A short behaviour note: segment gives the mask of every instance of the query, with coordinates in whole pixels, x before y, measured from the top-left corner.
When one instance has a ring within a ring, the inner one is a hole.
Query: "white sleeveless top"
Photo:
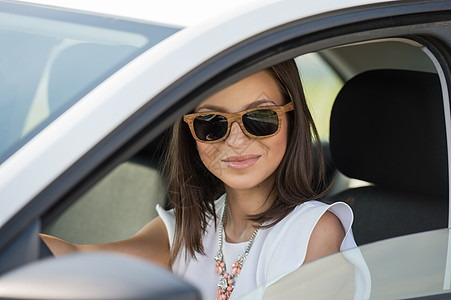
[[[341,251],[356,247],[351,228],[353,220],[353,214],[351,208],[343,202],[334,203],[330,205],[317,201],[307,201],[297,207],[288,215],[277,224],[267,229],[261,229],[258,233],[240,274],[237,278],[231,299],[237,299],[259,286],[267,284],[300,267],[305,259],[308,243],[312,232],[318,221],[326,211],[331,211],[340,219],[346,235],[340,247]],[[215,271],[215,264],[214,257],[218,250],[218,234],[215,229],[214,221],[212,218],[208,225],[206,233],[203,239],[204,248],[206,255],[197,254],[196,259],[192,258],[184,259],[184,252],[181,251],[173,265],[173,272],[181,276],[200,290],[202,295],[202,299],[216,299],[219,276]],[[224,240],[223,250],[225,263],[228,271],[239,255],[244,252],[247,242],[239,243],[229,243]],[[157,210],[167,229],[171,247],[174,239],[175,218],[173,210],[166,211],[158,205]],[[217,216],[221,217],[225,201],[225,193],[215,203]],[[359,296],[355,298],[362,299],[369,297],[369,287]],[[365,281],[370,279],[365,267],[363,276]],[[218,219],[217,228],[219,228]]]

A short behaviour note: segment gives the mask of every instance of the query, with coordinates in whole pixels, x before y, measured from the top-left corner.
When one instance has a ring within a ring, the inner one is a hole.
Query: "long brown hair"
[[[279,85],[281,91],[287,101],[294,101],[294,111],[288,114],[289,128],[287,150],[276,172],[276,177],[274,187],[276,198],[271,207],[263,213],[247,217],[251,220],[261,224],[266,223],[265,227],[273,226],[285,217],[298,205],[306,201],[320,197],[325,187],[323,183],[324,171],[321,147],[316,128],[307,106],[297,67],[294,60],[289,60],[267,69]],[[172,264],[181,250],[185,248],[185,257],[190,256],[194,257],[197,253],[204,254],[202,239],[207,227],[210,218],[216,218],[214,201],[224,192],[224,184],[207,170],[200,159],[194,139],[191,134],[187,124],[180,120],[174,124],[171,143],[168,151],[165,170],[168,177],[169,203],[174,210],[176,219],[174,241],[171,250],[170,260]],[[315,150],[312,142],[316,143]]]

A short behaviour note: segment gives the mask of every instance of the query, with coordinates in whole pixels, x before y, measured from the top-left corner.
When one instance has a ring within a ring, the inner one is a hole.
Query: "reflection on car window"
[[[39,8],[21,4],[1,3],[0,8],[0,85],[0,163],[48,124],[115,71],[144,51],[178,30],[170,27],[117,20],[104,17],[98,17],[69,12],[59,12],[54,17],[46,10],[45,15]]]

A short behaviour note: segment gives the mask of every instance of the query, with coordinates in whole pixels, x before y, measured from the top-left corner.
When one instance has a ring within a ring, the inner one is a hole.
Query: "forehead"
[[[233,84],[218,92],[205,100],[198,106],[196,110],[201,110],[204,108],[217,108],[227,112],[233,112],[240,111],[252,106],[252,103],[257,102],[262,103],[262,100],[268,100],[268,104],[277,105],[282,105],[284,101],[283,96],[276,81],[268,71],[260,71]]]

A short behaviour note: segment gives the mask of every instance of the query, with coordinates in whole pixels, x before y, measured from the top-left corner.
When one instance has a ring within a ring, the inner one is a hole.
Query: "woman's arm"
[[[304,262],[305,263],[312,261],[317,259],[340,251],[340,247],[345,235],[344,229],[342,224],[336,215],[329,211],[325,212],[316,225],[312,233],[308,244],[307,253]]]
[[[158,264],[167,268],[170,268],[169,263],[169,253],[170,249],[168,236],[166,228],[161,218],[157,217],[140,230],[137,234],[130,238],[125,240],[115,242],[99,244],[78,245],[69,243],[58,238],[44,234],[40,235],[44,242],[49,248],[55,256],[63,255],[72,252],[95,251],[110,251],[123,253],[136,256]]]

